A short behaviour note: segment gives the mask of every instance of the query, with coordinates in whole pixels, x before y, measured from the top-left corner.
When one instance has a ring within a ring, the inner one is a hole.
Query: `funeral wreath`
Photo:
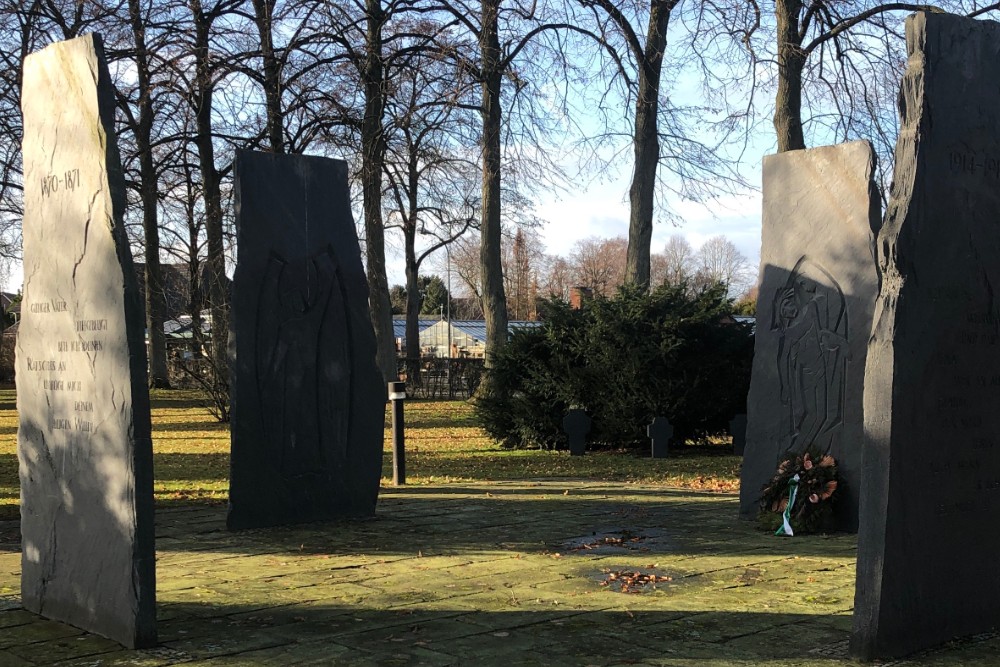
[[[774,476],[763,488],[761,493],[759,521],[762,528],[773,531],[778,535],[792,535],[823,530],[830,525],[838,484],[837,466],[834,457],[814,449],[801,453],[788,452],[781,460]]]

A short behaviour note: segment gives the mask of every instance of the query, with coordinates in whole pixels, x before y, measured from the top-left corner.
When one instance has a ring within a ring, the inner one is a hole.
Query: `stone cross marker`
[[[575,456],[585,455],[586,437],[590,430],[592,421],[583,409],[576,408],[569,410],[563,420],[563,429],[568,437],[570,455]]]
[[[22,100],[24,124],[24,295],[17,347],[16,374],[19,421],[18,450],[21,483],[22,599],[27,610],[112,638],[130,648],[155,646],[155,583],[151,444],[142,305],[123,224],[125,189],[114,132],[115,99],[99,35],[90,35],[52,45],[25,58]]]
[[[844,483],[837,506],[836,524],[844,530],[857,530],[862,430],[862,394],[865,358],[878,284],[874,253],[874,236],[880,224],[880,200],[874,185],[875,155],[867,141],[772,155],[764,158],[761,274],[752,376],[747,402],[748,420],[745,452],[741,476],[740,513],[746,520],[756,518],[761,488],[770,480],[785,452],[814,450],[835,456]]]
[[[236,158],[236,218],[238,242],[231,321],[232,446],[229,527],[235,529],[373,515],[381,471],[386,387],[375,364],[375,340],[368,308],[368,288],[350,207],[346,162],[302,155],[289,156],[241,151]]]
[[[730,422],[730,432],[733,442],[734,454],[738,456],[743,456],[745,451],[746,442],[747,418],[747,414],[738,414]]]
[[[985,632],[1000,625],[1000,580],[995,571],[1000,545],[1000,325],[1000,51],[1000,23],[922,12],[906,19],[908,62],[900,96],[901,123],[890,202],[877,246],[883,279],[869,349],[864,390],[865,440],[852,654],[862,659],[893,658],[963,635]]]
[[[669,451],[669,443],[674,431],[667,418],[658,415],[647,427],[647,436],[651,439],[652,451],[652,458],[667,458]]]

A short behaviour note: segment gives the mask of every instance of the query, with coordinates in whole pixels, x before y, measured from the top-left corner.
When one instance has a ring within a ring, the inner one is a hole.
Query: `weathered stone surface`
[[[1000,579],[995,573],[1000,534],[1000,310],[996,295],[1000,285],[1000,42],[1000,24],[949,15],[917,14],[907,20],[908,65],[900,96],[901,123],[890,204],[877,246],[883,279],[868,356],[864,395],[866,437],[852,653],[864,659],[901,655],[962,635],[973,634],[1000,626]]]
[[[25,59],[22,104],[24,120],[24,296],[17,350],[18,449],[21,481],[22,595],[26,609],[107,636],[130,647],[155,645],[155,588],[151,445],[142,306],[123,223],[125,192],[114,132],[114,96],[99,36],[91,35],[49,46]]]
[[[764,161],[761,272],[752,378],[748,399],[748,423],[741,479],[741,517],[755,518],[762,486],[773,476],[780,458],[788,451],[802,452],[812,447],[836,457],[842,478],[836,524],[847,531],[857,529],[862,431],[862,393],[866,350],[878,286],[873,244],[880,222],[880,202],[874,186],[875,156],[867,141],[766,156]]]
[[[237,529],[374,514],[381,470],[386,389],[375,363],[375,341],[368,310],[368,288],[350,208],[346,162],[317,157],[277,155],[244,151],[237,154],[236,181],[238,260],[234,278],[231,339],[232,389],[232,445],[229,528]]]

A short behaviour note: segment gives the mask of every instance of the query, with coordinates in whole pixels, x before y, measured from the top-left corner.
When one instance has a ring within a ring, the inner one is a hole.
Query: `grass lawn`
[[[727,445],[676,448],[669,459],[653,460],[625,452],[594,452],[582,457],[571,457],[565,452],[500,450],[479,428],[470,405],[461,401],[409,401],[406,406],[407,483],[411,484],[547,478],[582,478],[600,481],[653,484],[693,489],[732,492],[738,490],[740,459],[727,454]],[[154,391],[152,397],[152,423],[155,458],[155,497],[158,505],[226,502],[228,489],[229,435],[227,426],[214,421],[197,391]],[[13,387],[0,388],[0,520],[17,518],[19,490],[16,449],[17,414]],[[386,421],[383,484],[391,483],[391,439]]]

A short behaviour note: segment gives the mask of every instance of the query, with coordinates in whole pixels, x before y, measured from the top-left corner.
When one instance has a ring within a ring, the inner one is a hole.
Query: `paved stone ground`
[[[826,667],[845,664],[853,595],[855,540],[851,535],[776,538],[736,520],[737,498],[636,486],[555,481],[547,482],[424,486],[383,490],[376,520],[229,533],[224,530],[224,508],[191,508],[157,512],[159,648],[126,652],[113,642],[31,614],[20,608],[16,525],[0,526],[0,666],[323,665],[472,665],[693,665],[704,667],[770,664]],[[893,665],[1000,665],[1000,637],[990,635],[968,639]],[[621,588],[625,573],[637,573],[658,581]]]

